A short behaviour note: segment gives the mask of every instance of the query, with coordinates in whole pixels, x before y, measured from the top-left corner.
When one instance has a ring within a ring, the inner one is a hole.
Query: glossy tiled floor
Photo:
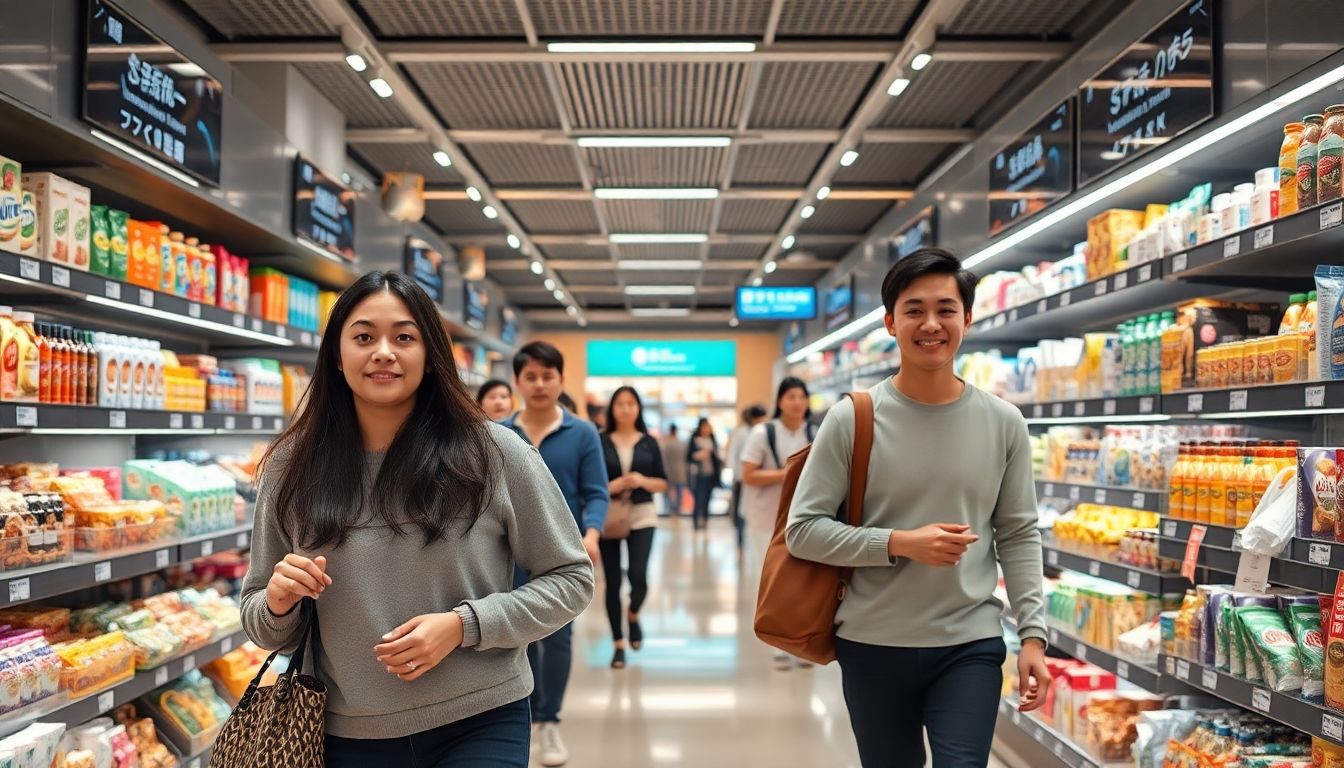
[[[693,766],[697,768],[860,768],[835,666],[778,671],[771,667],[771,651],[753,636],[751,626],[756,586],[754,577],[741,578],[730,522],[718,517],[707,534],[695,534],[686,520],[663,520],[656,538],[650,568],[651,593],[640,620],[647,636],[643,650],[629,654],[630,666],[621,672],[609,669],[612,645],[599,583],[598,597],[576,625],[574,668],[562,716],[573,768],[635,768],[663,766]]]

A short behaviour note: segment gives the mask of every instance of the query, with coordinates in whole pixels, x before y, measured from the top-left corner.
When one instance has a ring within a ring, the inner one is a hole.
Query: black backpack
[[[770,420],[765,424],[768,444],[772,455],[776,463],[776,467],[781,469],[785,468],[785,463],[780,457],[777,445],[777,439],[776,424],[774,420]],[[815,437],[816,427],[811,421],[806,422],[807,438],[809,444],[813,442]]]

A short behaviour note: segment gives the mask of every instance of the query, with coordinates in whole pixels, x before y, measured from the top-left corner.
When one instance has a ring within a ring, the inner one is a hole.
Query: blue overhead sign
[[[684,341],[628,340],[612,341],[593,340],[587,342],[587,376],[627,377],[650,376],[736,376],[736,343],[732,341]]]
[[[815,287],[748,287],[742,286],[737,288],[736,297],[736,316],[741,320],[809,320],[815,318],[817,311],[817,296]]]

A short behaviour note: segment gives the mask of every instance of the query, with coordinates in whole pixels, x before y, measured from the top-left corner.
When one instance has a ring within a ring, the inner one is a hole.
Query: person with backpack
[[[843,689],[863,766],[867,768],[923,768],[926,732],[935,765],[984,766],[990,754],[1006,653],[1001,618],[1004,606],[993,596],[1001,569],[1023,644],[1017,662],[1020,712],[1031,712],[1044,704],[1051,680],[1045,661],[1047,635],[1042,584],[1043,568],[1028,430],[1019,409],[959,379],[953,364],[970,322],[976,278],[949,252],[931,248],[918,251],[892,266],[881,286],[886,329],[900,344],[901,370],[870,390],[873,420],[859,425],[854,400],[841,401],[826,416],[793,490],[784,536],[793,557],[853,570],[835,616],[834,653],[841,667]],[[861,517],[856,526],[836,514],[858,480]],[[871,456],[864,466],[851,466],[862,432],[870,429]]]
[[[741,500],[743,485],[743,464],[742,457],[749,437],[754,427],[764,421],[768,413],[763,405],[756,403],[741,411],[741,424],[730,435],[726,449],[727,459],[733,478],[730,508],[736,530],[739,559],[744,555],[745,545],[745,520],[742,513]]]
[[[709,518],[709,508],[714,489],[719,487],[723,464],[713,427],[709,420],[702,417],[698,422],[695,430],[687,444],[686,459],[692,471],[693,478],[692,484],[694,499],[693,524],[695,531],[707,530]]]
[[[742,506],[750,544],[750,558],[748,568],[759,572],[774,528],[784,482],[788,457],[810,444],[815,436],[816,430],[810,419],[809,393],[805,383],[796,377],[788,377],[781,382],[777,391],[776,406],[773,418],[754,427],[747,440],[742,456],[743,483]],[[795,665],[804,666],[805,662],[779,650],[774,656],[774,664],[780,671],[791,669]]]

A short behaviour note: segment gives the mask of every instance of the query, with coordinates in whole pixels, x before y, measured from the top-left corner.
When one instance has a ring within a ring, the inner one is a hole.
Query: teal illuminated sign
[[[587,342],[588,375],[617,377],[628,376],[736,376],[736,343],[732,341],[656,341],[652,340],[614,341],[595,340]]]

